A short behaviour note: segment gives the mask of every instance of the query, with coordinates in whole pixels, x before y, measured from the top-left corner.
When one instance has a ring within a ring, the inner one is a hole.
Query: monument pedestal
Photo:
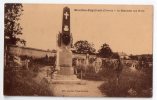
[[[72,66],[72,54],[71,50],[63,48],[60,50],[58,50],[58,56],[59,58],[57,60],[57,68],[59,69],[55,75],[53,75],[53,79],[49,79],[49,83],[52,84],[82,84],[86,83],[84,82],[77,78],[77,77],[74,73],[74,68]]]
[[[72,53],[70,49],[63,48],[59,50],[58,51],[58,55],[57,64],[57,68],[59,68],[58,73],[58,74],[63,75],[73,75],[74,74],[74,70],[72,66]]]
[[[74,75],[74,71],[73,67],[60,67],[60,70],[58,72],[59,75]]]

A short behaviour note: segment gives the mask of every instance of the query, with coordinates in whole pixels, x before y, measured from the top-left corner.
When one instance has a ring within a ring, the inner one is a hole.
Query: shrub
[[[76,69],[77,67],[77,72],[78,78],[81,78],[81,70],[82,72],[82,78],[84,79],[97,80],[101,80],[101,76],[95,72],[95,69],[93,65],[87,65],[89,66],[84,67],[86,66],[77,66]]]
[[[152,72],[151,68],[138,70],[134,71],[131,71],[128,66],[127,68],[126,65],[123,69],[122,73],[120,75],[119,83],[117,86],[116,81],[117,83],[116,79],[116,75],[113,70],[107,70],[109,71],[105,73],[105,72],[103,73],[104,77],[108,80],[104,82],[105,83],[101,85],[100,88],[101,91],[111,97],[127,97],[125,96],[130,97],[151,97],[152,95],[151,91],[152,87]]]
[[[27,96],[37,95],[44,96],[49,96],[53,95],[48,86],[49,85],[43,85],[36,83],[33,79],[34,75],[35,77],[34,72],[26,70],[23,71],[17,71],[19,72],[10,71],[5,71],[4,74],[4,95],[9,95],[24,96],[22,95]]]

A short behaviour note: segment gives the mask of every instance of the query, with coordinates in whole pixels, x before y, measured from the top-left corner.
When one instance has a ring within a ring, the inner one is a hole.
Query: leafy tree
[[[119,59],[120,57],[118,53],[116,52],[112,53],[112,54],[111,58],[115,59]]]
[[[17,36],[22,34],[21,30],[22,32],[22,27],[21,27],[19,22],[18,21],[20,20],[20,16],[22,15],[23,8],[22,4],[16,3],[12,4],[14,3],[7,3],[3,6],[5,7],[4,22],[4,27],[5,25],[4,30],[4,38],[5,46],[9,44],[15,45],[19,42],[25,45],[26,41],[22,39],[21,39]]]
[[[79,53],[84,53],[82,54],[86,53],[84,54],[89,53],[87,54],[95,53],[96,49],[95,51],[94,44],[87,42],[89,41],[83,40],[79,40],[81,41],[77,41],[74,45],[74,48],[76,48],[76,52]]]
[[[108,44],[104,43],[98,51],[98,56],[105,58],[111,57],[113,53],[111,49]]]
[[[132,53],[129,57],[133,60],[138,60],[138,56],[136,55],[132,55]]]

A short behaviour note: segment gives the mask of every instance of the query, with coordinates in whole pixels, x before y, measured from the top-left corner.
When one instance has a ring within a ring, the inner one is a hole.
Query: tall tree
[[[98,51],[98,56],[105,58],[111,57],[113,54],[112,50],[111,49],[108,44],[104,43]]]
[[[7,3],[3,6],[5,7],[4,22],[4,38],[5,46],[9,44],[15,45],[19,42],[25,45],[26,41],[22,39],[21,40],[18,36],[22,34],[22,27],[21,27],[19,22],[20,18],[20,15],[21,17],[23,11],[23,7],[22,4],[16,3]]]
[[[95,51],[94,44],[87,42],[89,41],[84,40],[80,40],[78,41],[74,44],[74,48],[75,48],[77,53],[86,53],[84,54],[89,53],[87,54],[95,53],[96,49]]]

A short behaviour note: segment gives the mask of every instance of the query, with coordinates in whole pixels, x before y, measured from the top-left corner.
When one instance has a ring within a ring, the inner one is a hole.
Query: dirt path
[[[105,96],[107,95],[102,94],[98,87],[104,82],[102,81],[96,81],[82,80],[85,81],[86,84],[80,85],[82,84],[49,84],[49,86],[52,91],[55,97],[56,96],[74,96],[78,97],[79,96],[83,96],[92,97],[90,96],[96,97],[100,97]],[[40,71],[35,79],[36,82],[41,82],[41,81],[45,76],[46,78],[46,71],[48,67],[43,67],[45,68],[41,68]]]
[[[103,82],[101,81],[87,81],[86,79],[86,83],[85,85],[73,84],[64,84],[50,85],[50,89],[51,87],[55,96],[77,96],[75,97],[82,96],[91,97],[91,96],[95,97],[99,97],[106,96],[102,94],[98,88]]]

